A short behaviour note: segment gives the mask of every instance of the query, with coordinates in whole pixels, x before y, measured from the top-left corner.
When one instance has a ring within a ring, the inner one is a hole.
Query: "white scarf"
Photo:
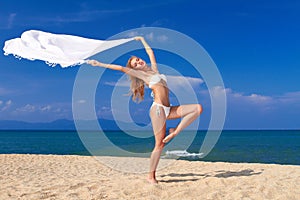
[[[3,49],[6,55],[12,54],[16,57],[21,58],[25,58],[30,60],[34,60],[36,59],[45,61],[48,65],[53,66],[59,64],[64,67],[72,66],[85,63],[85,59],[86,59],[100,52],[122,44],[130,41],[135,40],[133,38],[113,40],[99,40],[86,38],[72,35],[60,34],[56,34],[35,30],[29,30],[22,33],[21,37],[12,39],[6,41]]]

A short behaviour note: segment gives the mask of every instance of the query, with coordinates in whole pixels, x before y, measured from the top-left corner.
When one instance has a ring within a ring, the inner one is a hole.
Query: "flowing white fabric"
[[[60,34],[56,34],[35,30],[29,30],[22,33],[21,37],[12,39],[6,41],[3,49],[5,55],[13,54],[16,57],[21,58],[25,58],[31,60],[41,60],[45,61],[48,65],[53,66],[59,64],[64,67],[72,66],[85,63],[85,59],[86,59],[98,53],[111,48],[125,43],[134,40],[133,38],[112,40],[99,40],[86,38],[72,35]]]

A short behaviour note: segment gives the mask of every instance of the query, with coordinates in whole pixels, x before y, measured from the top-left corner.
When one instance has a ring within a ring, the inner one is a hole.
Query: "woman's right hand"
[[[102,66],[102,63],[98,62],[100,61],[94,60],[88,60],[87,63],[93,66]]]

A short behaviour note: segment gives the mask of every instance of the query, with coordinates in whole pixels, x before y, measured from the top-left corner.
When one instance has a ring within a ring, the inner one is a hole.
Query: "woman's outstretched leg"
[[[173,119],[182,118],[182,119],[175,129],[173,128],[169,130],[169,135],[163,139],[163,142],[166,143],[168,142],[177,135],[185,128],[193,122],[202,112],[202,106],[199,104],[192,104],[188,105],[183,105],[171,107],[170,114],[167,119]]]
[[[160,115],[157,115],[156,108],[156,106],[153,106],[150,110],[150,115],[154,133],[155,139],[155,146],[152,152],[150,159],[150,168],[148,178],[147,177],[148,182],[153,183],[159,183],[156,179],[156,171],[160,158],[163,149],[165,144],[163,142],[164,137],[165,139],[166,131],[166,118],[164,114],[164,112],[162,108],[158,108],[162,110],[160,110]]]

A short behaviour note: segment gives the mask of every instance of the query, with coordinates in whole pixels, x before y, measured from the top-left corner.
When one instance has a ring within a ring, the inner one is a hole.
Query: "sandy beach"
[[[157,178],[160,184],[154,185],[147,183],[145,173],[130,173],[119,170],[113,167],[109,167],[93,157],[85,156],[38,155],[1,154],[0,157],[0,199],[96,199],[181,199],[214,199],[231,199],[278,199],[287,200],[299,199],[300,195],[300,166],[286,165],[236,163],[189,161],[176,160],[159,170]],[[105,162],[112,160],[120,166],[126,166],[132,169],[136,168],[138,172],[140,167],[139,163],[149,162],[147,158],[127,158],[111,157],[103,158],[97,158]],[[163,166],[165,161],[161,161]]]

